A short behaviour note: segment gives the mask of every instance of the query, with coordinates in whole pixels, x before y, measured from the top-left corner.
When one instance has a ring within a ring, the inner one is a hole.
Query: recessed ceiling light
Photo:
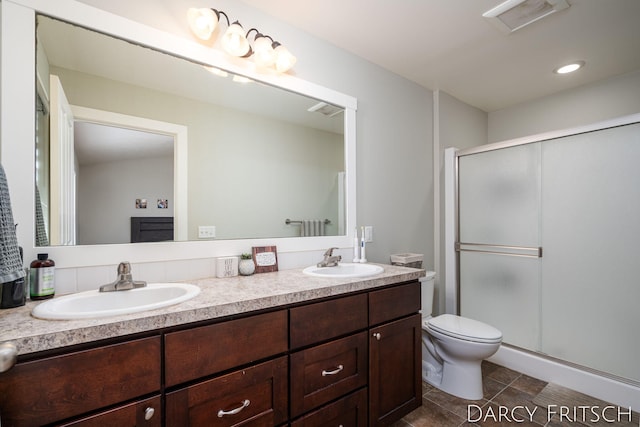
[[[567,74],[576,71],[581,68],[585,65],[585,61],[576,61],[578,62],[571,63],[560,67],[555,69],[553,73],[560,74]]]

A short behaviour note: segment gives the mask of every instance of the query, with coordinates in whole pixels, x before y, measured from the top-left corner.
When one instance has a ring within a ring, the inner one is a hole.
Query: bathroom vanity
[[[46,321],[32,318],[29,314],[35,303],[8,313],[0,319],[5,328],[0,341],[12,340],[19,348],[18,364],[0,375],[0,410],[3,426],[63,425],[76,426],[131,425],[145,426],[256,425],[319,426],[329,421],[346,426],[387,426],[421,405],[420,284],[417,279],[425,274],[423,270],[386,266],[384,273],[365,279],[312,278],[294,270],[223,279],[205,279],[193,282],[203,289],[199,296],[182,304],[153,311],[105,319]]]

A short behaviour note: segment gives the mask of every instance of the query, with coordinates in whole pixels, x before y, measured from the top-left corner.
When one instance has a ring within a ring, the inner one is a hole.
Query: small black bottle
[[[48,259],[48,253],[42,253],[37,255],[38,259],[31,262],[30,267],[30,298],[33,300],[39,300],[51,298],[55,295],[55,261]]]

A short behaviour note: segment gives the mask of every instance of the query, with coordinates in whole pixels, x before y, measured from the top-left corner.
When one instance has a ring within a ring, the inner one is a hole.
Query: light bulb
[[[218,16],[212,9],[204,8],[188,8],[187,17],[190,29],[197,37],[203,40],[208,40],[217,27],[218,21]]]
[[[283,73],[287,71],[293,67],[297,61],[296,57],[291,54],[286,48],[275,41],[274,45],[275,59],[275,67],[277,71]]]
[[[254,44],[254,60],[257,65],[263,67],[269,67],[274,64],[275,58],[275,53],[271,41],[266,37],[260,35],[256,37]]]
[[[250,46],[248,41],[245,36],[243,27],[237,21],[229,26],[222,39],[221,42],[224,49],[227,53],[233,56],[242,57],[246,55],[250,52]]]

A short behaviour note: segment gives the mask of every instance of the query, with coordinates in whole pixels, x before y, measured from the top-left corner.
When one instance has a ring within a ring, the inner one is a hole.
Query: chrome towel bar
[[[499,255],[523,257],[536,258],[541,258],[543,255],[543,247],[530,247],[518,246],[500,245],[476,243],[471,243],[455,242],[455,248],[456,252],[475,252]]]

